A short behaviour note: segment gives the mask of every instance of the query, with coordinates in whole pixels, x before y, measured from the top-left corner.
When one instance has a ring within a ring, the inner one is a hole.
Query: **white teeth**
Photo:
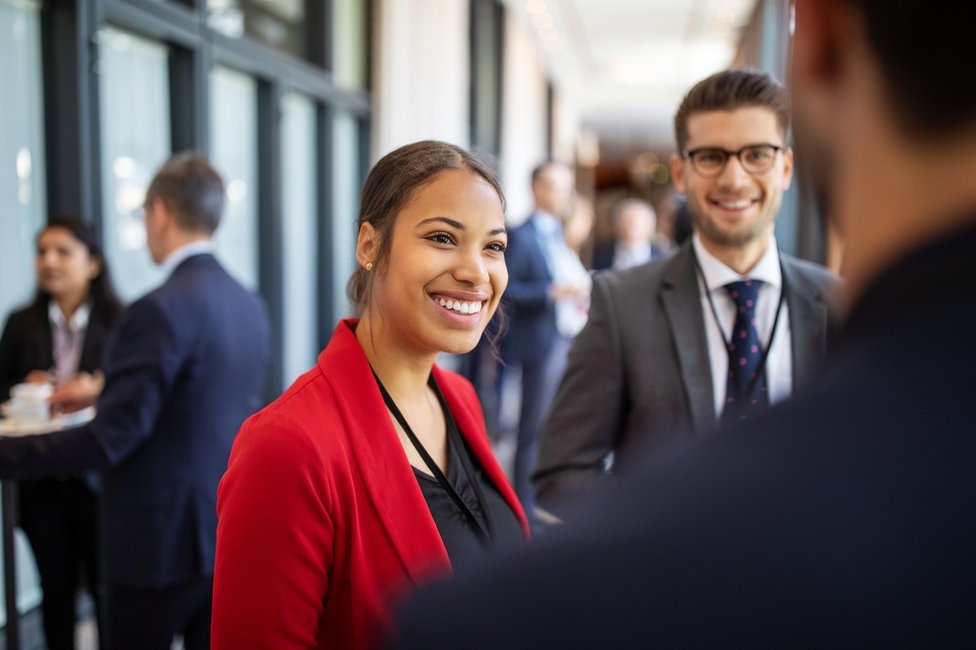
[[[480,312],[483,304],[479,301],[474,302],[460,301],[442,298],[436,298],[437,302],[444,308],[464,314],[472,314]]]
[[[751,205],[752,201],[748,199],[745,199],[737,201],[716,201],[720,206],[726,209],[734,209],[732,210],[745,209]]]

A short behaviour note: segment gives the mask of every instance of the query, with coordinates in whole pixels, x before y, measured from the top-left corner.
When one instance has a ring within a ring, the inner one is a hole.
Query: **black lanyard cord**
[[[374,376],[387,407],[396,419],[431,472],[459,509],[471,521],[475,533],[483,547],[489,549],[493,547],[492,537],[489,531],[491,525],[488,517],[486,503],[477,477],[464,449],[451,419],[450,413],[432,377],[428,383],[434,390],[445,416],[445,427],[448,433],[449,451],[453,446],[467,476],[469,484],[473,487],[480,509],[488,523],[489,529],[482,522],[463,499],[417,437],[392,398],[374,371]]]
[[[781,290],[770,334],[766,343],[763,347],[762,354],[755,373],[745,390],[736,385],[740,397],[750,395],[763,372],[764,372],[769,352],[778,329],[778,325],[787,294],[787,286],[786,277],[780,259],[781,281]],[[704,274],[697,257],[692,249],[692,255],[697,275],[701,282],[702,289],[705,294],[713,319],[725,346],[728,359],[730,369],[734,361],[732,353],[732,342],[731,335],[726,338]]]

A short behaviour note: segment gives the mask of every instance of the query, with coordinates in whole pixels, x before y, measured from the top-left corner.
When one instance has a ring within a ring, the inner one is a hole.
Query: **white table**
[[[14,546],[14,530],[17,519],[17,480],[4,478],[2,482],[2,535],[4,571],[4,588],[6,615],[5,638],[7,650],[20,650],[19,619],[17,603],[16,572]],[[81,425],[93,419],[96,410],[90,407],[74,413],[60,416],[41,422],[33,422],[27,423],[8,420],[0,420],[0,436],[20,436],[46,434]]]

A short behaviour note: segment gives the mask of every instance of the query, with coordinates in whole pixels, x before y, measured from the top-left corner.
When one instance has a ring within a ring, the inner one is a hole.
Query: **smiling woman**
[[[496,311],[508,280],[504,254],[507,241],[502,191],[491,169],[462,149],[444,142],[424,141],[402,147],[380,160],[369,174],[362,191],[356,258],[358,265],[348,286],[359,317],[340,322],[316,366],[296,381],[282,397],[246,422],[236,441],[218,496],[219,517],[213,615],[213,647],[372,647],[386,631],[392,605],[411,588],[449,570],[460,571],[491,549],[526,538],[528,529],[522,508],[491,452],[476,394],[467,380],[434,365],[439,352],[463,353],[474,348]]]

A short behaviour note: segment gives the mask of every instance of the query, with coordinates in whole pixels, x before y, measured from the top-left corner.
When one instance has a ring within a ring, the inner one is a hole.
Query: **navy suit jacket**
[[[86,426],[52,434],[0,439],[0,474],[7,476],[36,476],[69,474],[103,468],[103,538],[107,583],[131,587],[158,587],[213,573],[216,528],[216,490],[238,428],[247,416],[259,409],[269,354],[269,328],[263,302],[232,279],[211,254],[200,254],[184,260],[164,284],[133,304],[123,315],[106,351],[106,381],[95,419]]]
[[[508,318],[508,326],[501,342],[501,351],[504,361],[517,363],[545,358],[557,333],[555,307],[549,296],[549,290],[553,280],[535,225],[535,214],[509,233],[506,260],[510,281],[503,297],[503,307]]]
[[[973,392],[976,385],[976,225],[899,262],[861,296],[839,338],[832,343],[827,364],[802,393],[742,424],[666,456],[651,455],[625,479],[611,484],[564,527],[555,529],[531,546],[498,558],[415,601],[403,619],[397,648],[755,647],[972,647],[976,642],[973,586],[976,582],[976,488]]]

